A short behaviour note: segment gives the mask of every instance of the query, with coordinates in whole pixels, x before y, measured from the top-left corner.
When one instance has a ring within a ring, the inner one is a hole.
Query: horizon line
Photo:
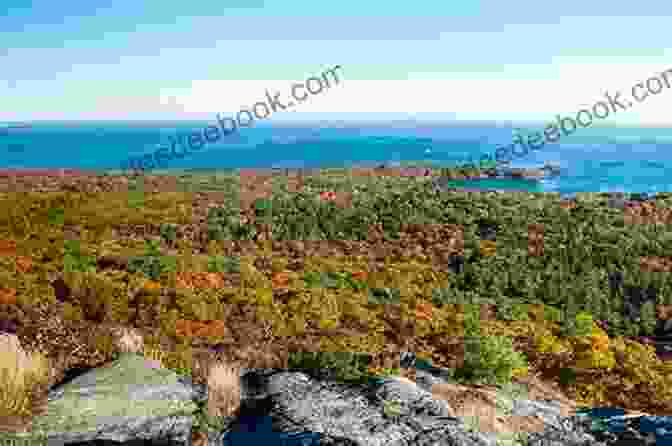
[[[401,119],[369,119],[347,120],[339,119],[291,120],[283,120],[272,122],[259,122],[250,128],[260,127],[314,125],[326,126],[335,125],[349,125],[347,126],[399,124],[422,126],[437,126],[454,127],[477,126],[513,127],[520,126],[545,126],[550,121],[480,120],[420,120],[409,118]],[[175,118],[173,119],[49,119],[0,121],[0,127],[7,130],[15,128],[19,129],[28,128],[33,124],[78,124],[83,123],[140,124],[196,123],[211,122],[212,120],[203,118],[197,119]],[[672,128],[672,123],[636,123],[600,122],[590,126],[596,128]]]

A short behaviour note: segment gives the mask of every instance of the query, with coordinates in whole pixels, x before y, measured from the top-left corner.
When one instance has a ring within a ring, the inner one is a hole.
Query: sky
[[[215,119],[217,112],[229,116],[264,99],[266,90],[288,96],[291,85],[340,65],[340,81],[287,111],[274,113],[269,121],[314,120],[371,120],[408,119],[442,121],[547,121],[559,114],[569,115],[619,91],[627,97],[633,84],[672,69],[672,48],[665,37],[672,17],[672,2],[642,0],[638,2],[567,0],[556,2],[483,0],[398,2],[387,0],[320,2],[297,0],[192,0],[185,2],[146,0],[67,0],[3,0],[0,6],[0,121],[75,120]],[[667,89],[605,119],[610,124],[671,125],[672,88]]]

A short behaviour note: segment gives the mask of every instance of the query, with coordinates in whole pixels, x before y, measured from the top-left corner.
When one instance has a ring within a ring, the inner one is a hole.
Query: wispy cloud
[[[423,1],[410,4],[389,2],[323,2],[264,0],[225,3],[205,0],[173,4],[151,0],[139,4],[128,0],[65,3],[33,2],[32,9],[20,6],[23,2],[7,0],[0,16],[0,63],[5,81],[0,83],[0,120],[57,119],[204,119],[216,112],[231,112],[256,101],[266,88],[282,88],[323,67],[339,63],[347,67],[347,84],[315,100],[299,112],[279,113],[273,120],[306,119],[328,113],[347,119],[348,114],[363,113],[383,117],[389,112],[416,118],[431,114],[435,119],[514,120],[544,120],[557,113],[574,112],[582,103],[590,104],[607,89],[627,88],[632,82],[668,68],[671,51],[660,37],[669,26],[672,3],[652,0],[645,5],[619,4],[602,0],[591,2],[572,0],[542,6],[529,0],[454,2]],[[662,95],[616,118],[625,123],[669,122]]]

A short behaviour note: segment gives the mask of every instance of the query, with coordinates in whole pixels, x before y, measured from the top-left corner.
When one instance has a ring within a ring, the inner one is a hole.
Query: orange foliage
[[[17,246],[16,241],[12,240],[6,240],[2,239],[4,240],[0,240],[0,256],[12,256],[16,255],[16,248]]]
[[[0,288],[0,304],[12,305],[17,304],[16,289],[12,288]]]
[[[148,280],[144,282],[143,287],[144,289],[149,290],[153,290],[160,289],[162,285],[158,282],[152,281],[153,280]]]
[[[190,289],[199,288],[220,288],[224,287],[224,282],[222,273],[210,272],[182,272],[177,274],[176,283],[179,288],[186,288]]]
[[[368,276],[368,273],[365,271],[361,271],[353,273],[352,274],[352,278],[356,280],[366,280]]]
[[[431,304],[425,303],[418,303],[416,306],[416,318],[430,321],[432,319],[432,315],[433,307]]]
[[[22,256],[18,256],[15,262],[17,271],[23,273],[28,273],[32,269],[33,263],[32,259],[29,257]]]
[[[185,320],[181,319],[176,321],[176,333],[178,336],[195,337],[222,337],[226,336],[227,332],[224,322],[220,320],[204,321]]]
[[[273,274],[272,281],[272,285],[275,287],[284,287],[288,285],[289,283],[290,277],[288,272],[280,272]]]

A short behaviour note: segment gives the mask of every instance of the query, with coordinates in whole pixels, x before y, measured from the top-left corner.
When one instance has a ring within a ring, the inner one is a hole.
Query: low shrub
[[[454,377],[459,381],[465,381],[478,383],[503,385],[510,383],[513,377],[520,374],[524,374],[528,367],[527,360],[523,354],[514,350],[512,339],[502,336],[479,337],[465,337],[465,356],[464,365],[456,370]]]
[[[626,395],[628,400],[642,408],[652,407],[663,413],[672,411],[672,364],[663,361],[657,357],[654,347],[626,339],[619,338],[612,340],[612,348],[618,360],[611,373],[620,375],[619,387],[614,389],[615,395],[611,395],[611,401]]]
[[[566,336],[577,336],[590,337],[593,324],[593,319],[591,314],[584,312],[580,312],[574,316],[570,313],[566,314],[564,320],[562,327],[561,333]]]
[[[557,354],[572,352],[572,346],[566,339],[562,340],[548,331],[544,330],[536,334],[534,341],[536,349],[539,353],[550,353]]]
[[[583,373],[576,374],[574,367],[567,370],[572,372],[571,380],[566,383],[570,392],[571,397],[579,404],[585,406],[606,406],[626,407],[632,410],[644,410],[649,413],[664,412],[670,412],[669,391],[664,387],[670,385],[669,377],[657,370],[655,358],[649,357],[651,353],[655,357],[653,350],[639,354],[640,346],[630,346],[628,341],[614,340],[614,349],[619,360],[614,368],[606,375],[597,372],[587,375]],[[623,358],[627,355],[635,358],[636,364],[629,358]]]
[[[238,257],[220,256],[213,256],[208,259],[207,271],[214,273],[240,273],[240,260]]]
[[[80,272],[73,272],[62,275],[65,283],[71,291],[71,295],[69,299],[70,306],[66,311],[77,320],[77,305],[81,311],[81,316],[86,320],[100,322],[109,319],[109,310],[115,301],[122,302],[126,299],[126,286],[101,273],[89,272],[84,273]]]
[[[578,336],[569,338],[572,343],[576,357],[576,366],[580,368],[593,369],[605,369],[610,370],[615,366],[616,360],[613,351],[610,351],[610,341],[608,335],[597,324],[592,322],[592,318],[584,317],[584,324],[590,321],[593,326],[581,327],[577,332]],[[580,332],[580,330],[585,330],[588,329],[588,337]]]
[[[82,250],[78,240],[64,240],[63,272],[96,272],[96,261],[95,256],[85,254]]]
[[[585,315],[578,315],[578,321],[571,330],[576,335],[572,336],[556,336],[548,330],[543,330],[535,335],[535,343],[537,351],[541,353],[551,353],[556,355],[569,354],[575,361],[574,366],[583,369],[604,369],[609,370],[617,364],[614,354],[610,349],[610,340],[607,333]],[[568,330],[566,326],[556,330],[560,333],[564,333]],[[591,325],[587,325],[590,321]]]
[[[396,367],[388,368],[379,367],[381,368],[372,367],[368,367],[367,371],[371,376],[380,377],[398,377],[401,373],[401,369]]]
[[[528,311],[528,304],[520,303],[513,303],[507,299],[502,302],[498,302],[496,306],[496,311],[498,319],[502,320],[511,321],[519,321],[528,320],[529,316]]]
[[[340,352],[291,352],[288,358],[288,366],[292,369],[298,369],[311,376],[321,379],[334,379],[345,382],[361,382],[369,377],[368,366],[371,359],[370,356],[364,353]]]
[[[177,235],[177,226],[173,224],[167,224],[165,223],[160,225],[160,235],[162,239],[165,242],[172,245],[176,241]]]
[[[172,256],[167,256],[161,255],[159,248],[159,243],[155,241],[146,241],[146,250],[144,254],[139,256],[134,256],[129,259],[127,270],[132,273],[140,272],[154,281],[158,281],[163,274],[169,272],[176,272],[177,268],[177,259]]]
[[[303,279],[308,287],[339,288],[350,288],[358,291],[362,290],[366,287],[364,283],[354,278],[352,273],[348,272],[337,272],[330,271],[326,272],[306,272]]]
[[[47,218],[50,225],[58,226],[62,226],[65,220],[65,209],[61,207],[59,208],[49,207],[47,214]]]
[[[253,240],[257,234],[256,226],[252,224],[241,224],[240,219],[240,212],[233,207],[214,207],[209,209],[207,220],[207,230],[208,240],[214,241],[231,240]]]
[[[182,249],[188,241],[175,239],[174,226],[163,222],[182,222],[179,216],[160,213],[176,200],[146,195],[145,205],[152,211],[115,211],[97,198],[84,208],[68,194],[62,201],[52,200],[37,213],[25,199],[2,200],[5,208],[15,210],[0,216],[3,238],[21,240],[18,252],[14,242],[4,247],[8,255],[28,254],[42,261],[25,276],[27,287],[15,277],[13,265],[0,264],[0,281],[22,307],[32,306],[57,292],[49,286],[40,289],[43,278],[61,270],[61,256],[66,274],[78,275],[80,281],[63,311],[70,319],[101,318],[144,326],[160,321],[162,331],[174,333],[177,319],[211,320],[225,318],[225,304],[256,304],[257,315],[271,321],[275,335],[296,336],[307,330],[355,330],[365,325],[371,336],[322,336],[324,351],[335,345],[342,351],[377,351],[392,337],[384,329],[390,312],[401,311],[401,318],[390,317],[396,339],[412,336],[426,344],[426,354],[443,363],[442,342],[464,323],[468,337],[486,339],[469,346],[464,376],[496,375],[513,376],[523,367],[485,370],[483,363],[507,363],[506,354],[488,352],[509,348],[496,339],[510,339],[531,358],[536,347],[542,362],[547,359],[567,372],[586,367],[595,387],[584,392],[595,398],[616,388],[646,392],[648,400],[670,400],[670,369],[658,364],[651,348],[644,353],[627,344],[622,350],[612,337],[652,331],[654,319],[653,304],[643,304],[639,320],[630,321],[624,314],[622,292],[612,298],[606,272],[615,268],[633,279],[630,288],[654,286],[661,297],[669,294],[669,276],[659,274],[649,285],[637,256],[666,254],[667,238],[646,225],[623,225],[622,216],[616,219],[593,211],[589,201],[582,198],[572,210],[561,209],[556,200],[534,197],[530,194],[475,194],[454,192],[430,195],[431,181],[374,178],[369,184],[342,184],[312,176],[299,194],[275,193],[272,199],[252,204],[245,212],[254,211],[257,222],[271,223],[275,240],[337,240],[394,239],[411,234],[403,221],[429,225],[420,238],[424,254],[448,254],[449,234],[432,235],[431,224],[454,224],[464,228],[460,254],[453,253],[440,264],[390,264],[370,272],[366,281],[355,279],[354,272],[368,268],[368,258],[357,264],[325,256],[306,256],[304,271],[326,271],[309,284],[321,289],[307,289],[299,278],[303,272],[286,274],[287,262],[273,260],[274,283],[247,258],[238,266],[222,257],[211,258],[206,268],[213,273],[241,271],[241,288],[216,294],[199,285],[183,295],[169,296],[165,287],[134,294],[136,280],[156,280],[174,267],[152,246],[131,262],[129,277],[96,274],[93,259],[77,242],[65,241],[58,225],[86,222],[80,233],[82,246],[102,246],[112,236],[96,229],[113,221],[142,224],[161,224],[160,239]],[[255,238],[255,224],[240,225],[241,210],[237,199],[230,199],[225,206],[209,211],[208,224],[217,239]],[[546,257],[525,257],[530,221],[543,222]],[[477,229],[481,216],[497,227],[497,250],[483,250],[488,257],[480,256]],[[482,321],[472,312],[462,320],[458,303],[494,304],[498,321]],[[320,191],[353,190],[353,205],[344,209],[330,198],[319,201]],[[607,331],[612,340],[594,328],[590,317],[568,311],[566,307],[577,307],[608,323]],[[545,305],[531,319],[526,321],[525,307],[530,301]],[[413,335],[398,320],[411,321],[417,313]],[[200,264],[181,267],[180,271],[201,271],[204,265]],[[124,283],[133,282],[111,290],[106,282]],[[327,268],[317,268],[314,264],[333,260]],[[134,247],[134,242],[125,239],[120,245]],[[426,256],[407,254],[425,263]],[[229,252],[215,241],[222,247],[210,254]],[[48,217],[46,209],[59,209]]]
[[[380,288],[376,287],[369,290],[369,303],[374,304],[380,305],[387,304],[400,304],[401,293],[398,288],[388,288],[390,287]]]

